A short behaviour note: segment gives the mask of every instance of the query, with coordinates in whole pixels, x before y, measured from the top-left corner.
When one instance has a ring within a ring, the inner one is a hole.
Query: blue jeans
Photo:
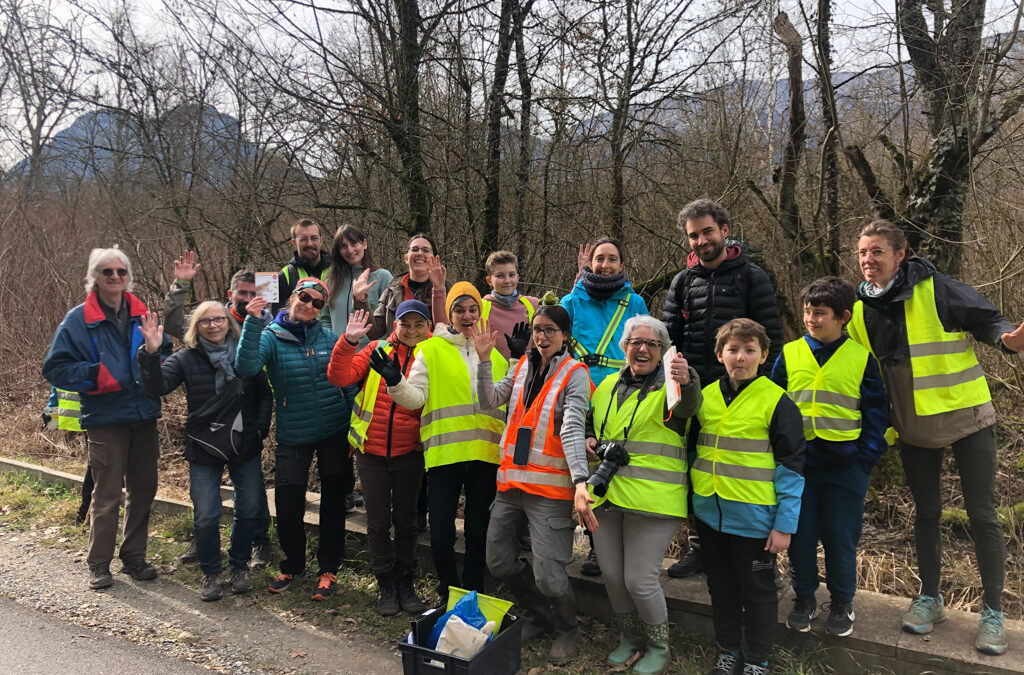
[[[825,554],[826,584],[833,603],[847,603],[852,601],[856,588],[856,553],[862,529],[864,502],[870,475],[855,461],[846,467],[805,468],[804,475],[805,481],[798,530],[792,537],[789,550],[792,583],[797,597],[811,597],[818,587],[817,544],[821,540]]]
[[[220,543],[220,523],[223,511],[220,490],[222,476],[225,465],[189,463],[190,495],[194,510],[194,529],[199,565],[204,574],[219,574],[222,570]],[[261,512],[260,493],[265,495],[260,457],[257,455],[247,460],[226,466],[234,488],[234,513],[228,557],[229,570],[233,571],[247,568],[250,559],[253,536]]]

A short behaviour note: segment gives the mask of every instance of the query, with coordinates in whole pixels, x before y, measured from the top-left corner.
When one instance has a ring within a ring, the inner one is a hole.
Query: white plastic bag
[[[481,629],[477,629],[469,625],[456,615],[452,615],[448,620],[439,638],[436,651],[447,653],[465,659],[470,659],[484,647],[494,629],[495,624],[492,620]]]

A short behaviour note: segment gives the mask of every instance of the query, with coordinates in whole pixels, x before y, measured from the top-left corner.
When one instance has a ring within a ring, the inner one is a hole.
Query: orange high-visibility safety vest
[[[523,398],[527,375],[526,358],[520,359],[516,366],[513,389],[510,400],[511,408],[501,442],[502,452],[500,465],[497,474],[497,489],[502,492],[514,487],[528,493],[554,499],[573,500],[575,488],[565,457],[559,430],[552,425],[556,403],[574,370],[587,367],[569,356],[545,383],[529,408],[525,409]],[[519,428],[532,428],[533,432],[528,462],[525,466],[512,463]]]

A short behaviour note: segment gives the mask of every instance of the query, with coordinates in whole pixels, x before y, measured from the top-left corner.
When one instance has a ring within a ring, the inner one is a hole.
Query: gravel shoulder
[[[119,572],[119,562],[112,564],[115,586],[99,592],[87,588],[87,570],[82,551],[53,547],[39,542],[50,534],[43,530],[18,531],[0,527],[0,596],[5,596],[24,608],[49,615],[53,619],[140,644],[169,657],[208,669],[229,673],[356,673],[370,675],[400,672],[402,666],[397,651],[372,642],[354,626],[333,634],[316,627],[291,612],[273,612],[258,605],[258,591],[237,597],[227,593],[222,601],[204,604],[195,591],[163,576],[152,582],[138,582]],[[102,641],[94,645],[102,650]]]

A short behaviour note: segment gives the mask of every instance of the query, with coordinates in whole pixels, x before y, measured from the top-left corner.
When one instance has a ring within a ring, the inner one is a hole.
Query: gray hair
[[[635,315],[626,321],[619,343],[620,348],[625,352],[626,342],[631,336],[633,331],[642,326],[650,328],[656,335],[661,344],[662,352],[666,352],[671,345],[671,342],[667,327],[663,322],[649,315]]]
[[[125,290],[130,293],[133,289],[133,272],[131,262],[125,253],[116,245],[109,248],[95,248],[91,250],[88,261],[87,272],[85,278],[85,293],[88,294],[95,290],[102,266],[112,259],[116,259],[123,263],[127,270]]]

